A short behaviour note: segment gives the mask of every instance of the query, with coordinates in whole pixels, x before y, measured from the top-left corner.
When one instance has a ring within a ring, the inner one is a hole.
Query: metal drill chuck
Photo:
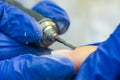
[[[54,43],[56,39],[55,38],[57,35],[58,37],[58,31],[56,25],[51,19],[45,18],[40,21],[39,22],[40,26],[42,29],[43,33],[43,37],[41,41],[41,46],[46,47],[47,47],[53,43],[53,41]]]

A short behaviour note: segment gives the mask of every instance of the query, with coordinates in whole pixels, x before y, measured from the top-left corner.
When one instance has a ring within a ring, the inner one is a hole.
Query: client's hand
[[[81,64],[88,56],[90,54],[97,49],[97,46],[85,46],[77,48],[74,50],[62,50],[52,51],[52,54],[61,55],[69,59],[74,63],[75,67],[75,73],[77,73],[79,68]]]

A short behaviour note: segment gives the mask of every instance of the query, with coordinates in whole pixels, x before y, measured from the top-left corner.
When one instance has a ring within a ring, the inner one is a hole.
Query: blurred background
[[[62,35],[63,38],[78,46],[89,44],[97,42],[100,42],[106,40],[109,36],[115,29],[118,25],[120,21],[120,0],[68,0],[52,0],[55,2],[60,5],[60,6],[66,10],[70,18],[71,22],[71,23],[70,27],[66,33]],[[56,43],[50,47],[57,49],[61,49],[68,48],[60,44]]]
[[[120,20],[120,0],[52,0],[66,10],[70,18],[71,23],[70,27],[66,33],[62,35],[61,36],[61,37],[70,42],[78,46],[80,46],[97,42],[101,42],[107,39],[109,36],[115,29],[118,25]],[[18,1],[23,4],[27,7],[30,8],[32,4],[33,6],[41,0],[17,0]],[[59,43],[55,42],[50,48],[55,49],[70,49]],[[28,3],[26,5],[25,1]]]

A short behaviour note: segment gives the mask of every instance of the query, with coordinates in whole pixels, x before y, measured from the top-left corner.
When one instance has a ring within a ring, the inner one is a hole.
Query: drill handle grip
[[[45,18],[44,16],[32,10],[28,9],[24,7],[19,3],[13,0],[5,0],[5,1],[14,6],[20,9],[25,12],[31,16],[35,18],[35,20],[39,22],[41,20]]]

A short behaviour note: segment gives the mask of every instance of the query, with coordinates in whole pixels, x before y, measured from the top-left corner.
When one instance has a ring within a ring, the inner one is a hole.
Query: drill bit
[[[70,48],[73,49],[77,48],[77,47],[63,39],[58,36],[55,37],[56,41],[57,41],[61,43]]]

